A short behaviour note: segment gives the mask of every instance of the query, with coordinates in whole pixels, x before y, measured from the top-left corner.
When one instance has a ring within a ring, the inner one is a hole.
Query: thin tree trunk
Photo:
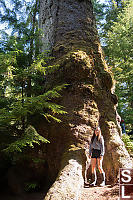
[[[22,79],[22,108],[24,105],[24,81]],[[22,132],[26,131],[25,130],[25,117],[23,116],[21,120],[22,120]]]

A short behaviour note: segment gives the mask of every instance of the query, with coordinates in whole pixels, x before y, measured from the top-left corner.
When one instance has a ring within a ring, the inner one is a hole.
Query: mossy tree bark
[[[113,94],[113,77],[104,59],[97,33],[91,0],[40,0],[40,27],[44,31],[44,36],[42,39],[43,45],[43,49],[51,49],[53,54],[55,57],[54,64],[59,64],[59,68],[54,73],[47,77],[46,89],[47,88],[64,83],[69,84],[67,88],[62,91],[62,97],[57,101],[64,106],[68,114],[61,116],[62,123],[58,124],[54,122],[48,125],[49,124],[40,123],[40,127],[45,127],[44,136],[47,132],[47,136],[51,143],[47,145],[47,161],[49,168],[48,174],[52,180],[55,180],[54,184],[50,188],[44,200],[52,199],[57,200],[66,199],[75,200],[80,198],[80,192],[84,182],[85,156],[84,148],[86,143],[92,135],[94,127],[99,123],[105,140],[106,152],[104,158],[104,169],[106,173],[107,180],[110,180],[112,183],[116,181],[118,173],[120,167],[132,167],[132,163],[123,143],[119,135],[119,132],[116,120],[116,110],[117,98],[115,94]]]

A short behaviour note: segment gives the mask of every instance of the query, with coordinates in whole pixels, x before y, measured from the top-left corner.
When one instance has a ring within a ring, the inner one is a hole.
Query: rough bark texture
[[[85,156],[84,147],[92,135],[94,127],[99,123],[105,140],[105,148],[106,152],[104,158],[104,164],[103,164],[106,175],[107,181],[116,182],[118,173],[120,167],[132,167],[132,163],[129,155],[119,135],[118,126],[116,120],[116,109],[117,99],[116,95],[112,93],[113,83],[112,75],[107,66],[104,59],[98,37],[95,25],[95,18],[94,20],[92,5],[90,0],[41,0],[40,5],[40,26],[43,30],[44,34],[43,43],[43,48],[51,49],[55,58],[54,64],[59,64],[59,69],[47,77],[46,89],[65,83],[69,84],[67,88],[63,90],[61,99],[60,97],[57,102],[64,106],[67,114],[61,117],[62,123],[58,124],[54,122],[49,125],[45,122],[40,123],[40,128],[45,136],[49,139],[51,143],[47,145],[46,153],[47,153],[46,157],[49,169],[48,174],[51,180],[55,181],[49,190],[44,200],[76,200],[80,199],[80,193],[83,186],[85,165]]]

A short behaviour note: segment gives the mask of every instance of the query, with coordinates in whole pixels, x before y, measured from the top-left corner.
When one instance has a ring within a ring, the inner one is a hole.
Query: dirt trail
[[[87,188],[83,188],[82,193],[81,199],[79,200],[118,200],[119,194],[119,188],[118,184],[117,186],[110,187],[112,186],[108,185],[104,187],[95,187]]]

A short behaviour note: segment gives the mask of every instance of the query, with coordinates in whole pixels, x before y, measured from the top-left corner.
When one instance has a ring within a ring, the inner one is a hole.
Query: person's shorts
[[[96,149],[92,149],[92,154],[91,158],[100,158],[101,150]]]

